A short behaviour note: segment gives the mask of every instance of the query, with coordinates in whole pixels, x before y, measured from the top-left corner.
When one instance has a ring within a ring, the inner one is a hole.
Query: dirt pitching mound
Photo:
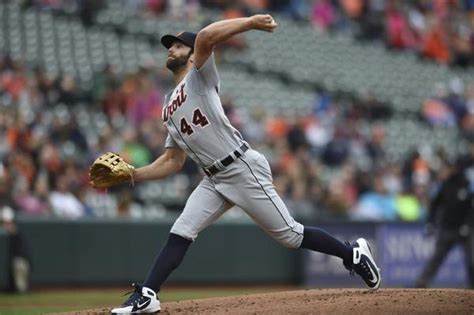
[[[313,289],[307,290],[236,296],[235,297],[213,298],[163,303],[161,314],[304,314],[422,314],[474,314],[474,291],[457,289],[381,289],[375,292],[359,289]],[[110,309],[102,309],[77,312],[66,314],[109,314]]]

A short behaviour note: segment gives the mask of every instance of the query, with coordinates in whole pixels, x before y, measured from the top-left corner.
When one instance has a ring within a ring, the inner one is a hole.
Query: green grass
[[[126,297],[121,296],[127,291],[122,289],[106,289],[102,290],[96,289],[69,289],[65,290],[50,290],[34,292],[24,295],[0,294],[0,315],[16,315],[45,314],[45,313],[92,309],[97,308],[115,306],[123,302]],[[160,293],[160,300],[163,302],[214,297],[232,296],[246,294],[280,291],[285,289],[279,288],[255,288],[223,288],[168,289]]]

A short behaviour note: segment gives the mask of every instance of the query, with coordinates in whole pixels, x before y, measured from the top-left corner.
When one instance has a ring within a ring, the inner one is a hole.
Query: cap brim
[[[171,47],[174,42],[178,41],[187,45],[187,44],[182,41],[182,40],[177,37],[173,35],[164,35],[161,39],[161,41],[162,45],[168,49]]]

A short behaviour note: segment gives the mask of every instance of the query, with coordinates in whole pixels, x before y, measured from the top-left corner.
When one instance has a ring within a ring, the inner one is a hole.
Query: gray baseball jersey
[[[172,227],[171,232],[192,240],[196,238],[199,232],[211,224],[233,205],[240,207],[265,231],[285,246],[295,248],[299,247],[303,238],[303,226],[292,218],[283,202],[275,190],[269,165],[264,156],[255,150],[238,151],[242,144],[246,144],[241,135],[230,123],[225,115],[218,92],[220,84],[213,53],[200,68],[193,67],[179,84],[166,97],[162,117],[168,132],[165,147],[180,147],[199,165],[205,169],[213,165],[220,170],[215,174],[204,178],[188,199],[183,212]],[[225,166],[220,162],[230,155],[233,161],[230,165]]]

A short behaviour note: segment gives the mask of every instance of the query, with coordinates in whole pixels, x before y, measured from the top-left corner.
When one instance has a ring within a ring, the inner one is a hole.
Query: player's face
[[[168,50],[168,57],[166,63],[168,69],[175,73],[178,70],[187,65],[188,61],[192,54],[191,52],[191,48],[187,46],[180,42],[177,41],[172,44]]]

